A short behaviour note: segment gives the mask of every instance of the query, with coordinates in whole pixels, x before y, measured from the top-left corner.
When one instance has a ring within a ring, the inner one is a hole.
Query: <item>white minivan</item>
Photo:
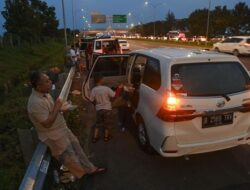
[[[233,147],[239,145],[250,143],[250,78],[246,69],[237,57],[229,55],[213,52],[176,48],[158,48],[156,49],[145,49],[132,52],[128,55],[108,55],[98,57],[92,67],[86,79],[84,86],[84,95],[88,99],[90,91],[94,87],[93,78],[96,75],[103,75],[107,85],[111,87],[115,87],[121,82],[126,82],[130,83],[134,86],[135,90],[130,98],[133,115],[137,128],[137,137],[139,143],[144,150],[149,152],[153,149],[163,156],[172,157],[214,151]]]
[[[244,55],[250,55],[250,36],[231,36],[233,37],[229,37],[222,41],[217,43],[213,44],[213,49],[218,52],[222,52],[234,54],[235,56]]]
[[[129,50],[130,49],[130,45],[127,40],[121,39],[118,40],[118,41],[120,45],[120,48],[123,50]]]
[[[98,39],[94,40],[93,49],[93,53],[106,54],[121,54],[123,53],[122,48],[121,48],[118,40],[117,39],[109,38],[100,38],[102,39]]]

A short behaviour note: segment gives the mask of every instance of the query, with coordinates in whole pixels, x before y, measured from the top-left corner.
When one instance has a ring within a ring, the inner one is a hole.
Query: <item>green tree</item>
[[[48,7],[46,2],[45,2],[38,0],[31,0],[31,7],[34,12],[35,17],[34,21],[37,23],[39,32],[40,32],[42,36],[49,36],[53,37],[57,35],[58,20],[56,20],[55,9],[54,7]]]
[[[246,33],[246,30],[249,30],[250,24],[250,10],[246,4],[247,3],[241,2],[237,3],[232,11],[232,16],[230,20],[231,20],[231,33],[235,35],[244,34]]]
[[[198,9],[191,13],[188,19],[189,25],[189,31],[191,35],[203,35],[203,37],[206,33],[207,18],[208,10],[206,9]]]
[[[188,30],[188,19],[184,18],[185,19],[180,19],[176,20],[176,28],[177,30],[186,31]]]
[[[2,14],[5,19],[5,21],[4,26],[7,31],[7,33],[11,34],[11,35],[20,37],[25,40],[29,40],[33,35],[31,24],[32,16],[32,10],[30,9],[28,0],[17,1],[7,0],[5,2],[5,9],[6,10],[2,11]]]
[[[165,27],[167,32],[171,30],[172,30],[176,29],[176,25],[175,27],[176,21],[175,16],[173,12],[169,11],[168,12],[165,19],[166,20]]]
[[[209,36],[221,35],[225,34],[226,31],[230,24],[231,17],[231,11],[227,9],[227,7],[226,6],[220,7],[222,6],[217,6],[212,12],[211,10],[210,25],[209,29],[210,28],[209,32],[211,35]]]
[[[57,32],[58,22],[55,15],[55,7],[48,7],[46,2],[38,0],[5,0],[5,4],[4,11],[1,12],[5,20],[4,26],[7,32],[7,34],[18,38],[29,42],[39,41],[47,36],[51,37],[56,36]]]

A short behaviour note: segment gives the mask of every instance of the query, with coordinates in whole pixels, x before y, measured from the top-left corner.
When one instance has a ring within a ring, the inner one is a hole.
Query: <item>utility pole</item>
[[[208,12],[207,21],[206,34],[206,44],[207,46],[209,32],[209,28],[210,16],[211,0],[209,0]]]
[[[64,0],[62,0],[62,4],[63,16],[64,30],[65,44],[65,50],[67,50],[67,32],[66,27],[65,14],[64,4]]]
[[[73,44],[75,44],[75,22],[74,9],[74,0],[72,0],[72,23],[73,37]]]

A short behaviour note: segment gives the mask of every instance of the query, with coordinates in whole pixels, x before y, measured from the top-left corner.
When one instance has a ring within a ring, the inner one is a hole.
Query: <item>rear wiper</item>
[[[232,99],[226,94],[187,94],[190,96],[220,96],[226,99],[226,101],[230,101]]]

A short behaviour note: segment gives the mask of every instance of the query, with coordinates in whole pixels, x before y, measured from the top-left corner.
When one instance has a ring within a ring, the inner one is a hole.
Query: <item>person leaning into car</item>
[[[49,92],[52,86],[52,82],[46,74],[36,71],[31,73],[30,77],[30,81],[32,86],[32,92],[29,98],[27,107],[30,120],[34,125],[38,134],[39,139],[46,144],[49,148],[53,157],[54,157],[62,164],[75,176],[80,179],[87,174],[94,174],[106,172],[106,168],[99,168],[93,165],[88,159],[86,155],[80,145],[78,140],[68,127],[62,113],[62,107],[63,101],[59,98],[56,99],[55,104]]]

